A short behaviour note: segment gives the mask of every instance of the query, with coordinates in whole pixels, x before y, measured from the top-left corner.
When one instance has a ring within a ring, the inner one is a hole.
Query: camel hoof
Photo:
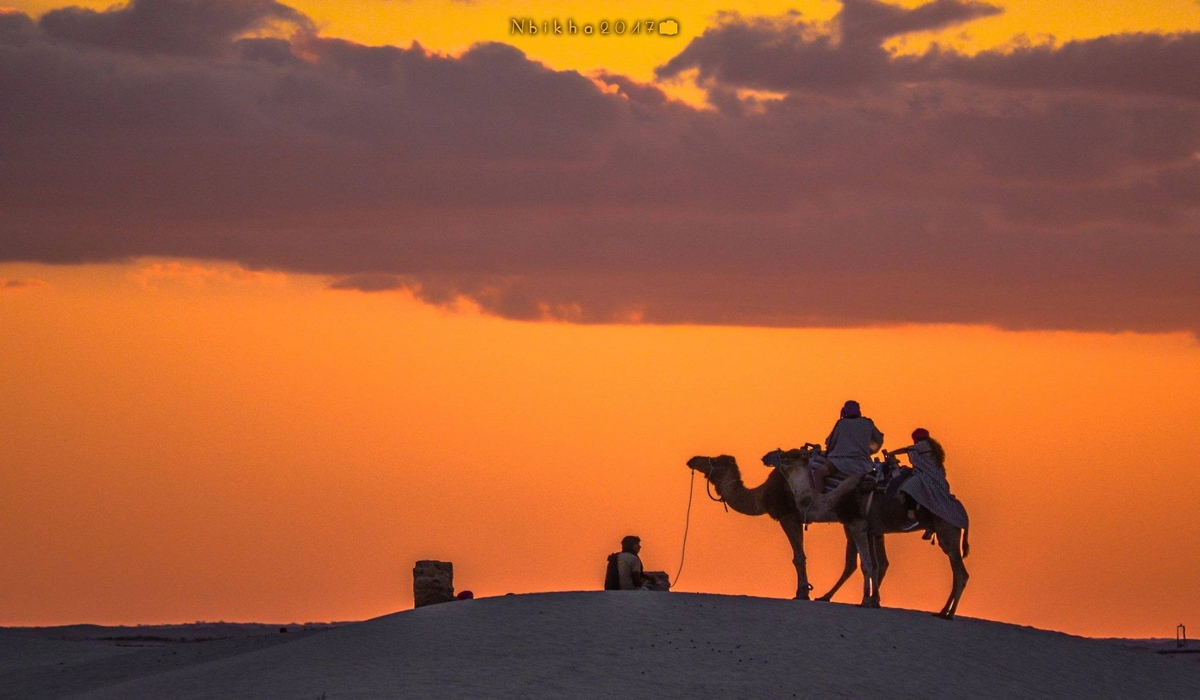
[[[823,596],[816,599],[815,598],[816,602],[830,602],[831,600],[831,596]]]
[[[806,593],[802,594],[797,594],[794,598],[794,600],[798,600],[809,601],[811,597]]]
[[[941,619],[948,620],[952,621],[954,619],[954,615],[943,612],[933,613],[933,616]]]

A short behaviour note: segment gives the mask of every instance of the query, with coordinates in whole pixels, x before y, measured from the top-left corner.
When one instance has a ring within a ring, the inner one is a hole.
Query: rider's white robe
[[[957,498],[951,494],[944,468],[934,459],[931,446],[927,440],[921,440],[908,449],[908,455],[913,468],[913,476],[905,481],[900,487],[901,491],[910,495],[918,503],[936,515],[959,528],[966,529],[969,521],[965,508]]]

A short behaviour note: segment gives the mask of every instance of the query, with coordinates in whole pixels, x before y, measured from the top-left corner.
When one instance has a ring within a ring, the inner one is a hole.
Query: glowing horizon
[[[0,355],[10,374],[2,416],[13,459],[0,537],[10,562],[0,582],[8,593],[4,624],[360,619],[411,606],[411,565],[422,557],[454,561],[457,586],[482,595],[598,587],[605,556],[628,531],[643,536],[646,566],[676,574],[689,476],[684,461],[695,454],[735,454],[750,485],[766,477],[758,457],[770,449],[823,439],[842,400],[857,397],[896,448],[917,424],[931,428],[946,444],[951,485],[972,513],[970,579],[961,614],[1098,636],[1159,636],[1196,610],[1186,587],[1145,586],[1147,579],[1179,580],[1189,563],[1172,554],[1196,550],[1196,534],[1173,524],[1200,493],[1178,479],[1175,444],[1144,444],[1169,406],[1183,445],[1200,436],[1200,348],[1191,336],[1018,332],[966,327],[810,330],[523,323],[431,308],[401,294],[367,295],[323,289],[319,278],[254,276],[229,266],[143,264],[83,267],[6,266],[4,277],[44,280],[47,285],[0,294],[0,320],[9,330]],[[774,522],[722,512],[697,492],[681,590],[788,597],[795,583],[786,542]],[[892,565],[884,591],[885,605],[936,609],[948,591],[949,571],[940,553],[914,537],[889,537]],[[807,537],[810,577],[821,588],[840,572],[842,539],[837,526],[815,525]]]
[[[640,534],[647,568],[676,574],[692,455],[734,454],[749,485],[765,479],[762,453],[824,439],[843,400],[857,398],[896,448],[921,425],[947,446],[949,482],[972,516],[970,579],[959,614],[1095,636],[1165,636],[1200,613],[1188,583],[1199,573],[1200,531],[1186,523],[1200,490],[1186,475],[1190,446],[1200,438],[1200,91],[1200,6],[1191,0],[1150,3],[938,0],[779,2],[638,6],[636,17],[679,20],[679,37],[513,37],[509,17],[635,18],[621,3],[327,2],[12,0],[0,13],[0,513],[0,625],[362,619],[411,606],[411,565],[422,557],[454,561],[457,587],[483,595],[600,587],[605,557],[626,533]],[[790,597],[795,585],[789,549],[775,522],[725,513],[701,494],[698,482],[681,590]],[[949,591],[950,571],[941,552],[914,537],[891,537],[883,605],[937,610]],[[817,524],[806,535],[810,580],[829,586],[842,567],[841,529]],[[838,600],[855,602],[856,576]]]

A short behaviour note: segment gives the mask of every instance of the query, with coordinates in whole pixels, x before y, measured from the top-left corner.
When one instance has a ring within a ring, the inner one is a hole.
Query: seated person
[[[638,554],[640,550],[640,537],[631,535],[623,538],[621,544],[622,550],[609,556],[605,580],[605,590],[640,590],[645,588],[646,582],[643,575],[643,566]]]

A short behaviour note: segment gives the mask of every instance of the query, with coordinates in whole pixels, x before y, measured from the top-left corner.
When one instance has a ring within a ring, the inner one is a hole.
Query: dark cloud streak
[[[882,40],[909,33],[942,29],[978,19],[1002,14],[1002,8],[985,2],[954,0],[935,0],[914,8],[908,9],[875,0],[842,0],[843,7],[836,20],[843,44],[866,43],[876,45]]]
[[[944,79],[1013,90],[1057,90],[1092,91],[1136,95],[1158,95],[1188,99],[1200,99],[1200,33],[1166,35],[1145,33],[1110,36],[1067,42],[1061,45],[1020,46],[1007,51],[993,50],[968,57],[954,52],[932,52],[913,64],[913,75],[929,79]]]
[[[101,11],[78,7],[70,7],[46,12],[39,21],[41,30],[58,39],[115,50],[147,54],[213,55],[227,51],[233,40],[251,32],[269,27],[273,23],[281,23],[295,30],[314,31],[312,22],[300,12],[272,0],[131,0],[129,4]]]

